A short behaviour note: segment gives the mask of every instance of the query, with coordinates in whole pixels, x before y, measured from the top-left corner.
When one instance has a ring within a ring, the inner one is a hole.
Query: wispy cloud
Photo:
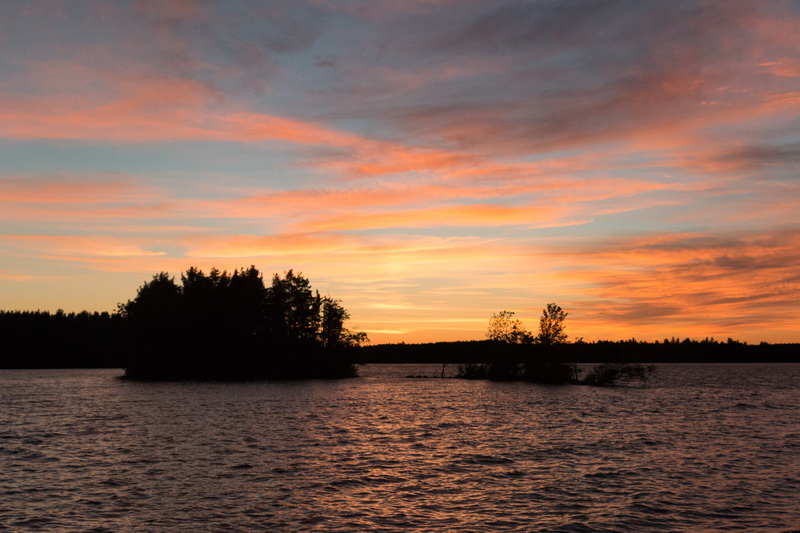
[[[800,279],[794,267],[799,259],[800,233],[795,229],[786,229],[769,234],[729,235],[668,234],[619,240],[573,251],[581,268],[568,274],[588,280],[597,288],[588,290],[588,297],[574,306],[592,336],[613,336],[627,330],[652,339],[671,335],[699,335],[736,336],[737,332],[772,328],[790,330],[798,323],[795,311],[800,300]]]

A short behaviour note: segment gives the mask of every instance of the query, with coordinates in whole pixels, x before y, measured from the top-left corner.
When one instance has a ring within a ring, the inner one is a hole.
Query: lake
[[[336,381],[225,383],[141,383],[118,380],[121,370],[0,370],[0,529],[19,531],[695,531],[800,531],[800,364],[660,365],[650,386],[602,388],[438,379],[408,379],[407,375],[439,375],[441,366],[372,365],[360,368],[362,377]]]

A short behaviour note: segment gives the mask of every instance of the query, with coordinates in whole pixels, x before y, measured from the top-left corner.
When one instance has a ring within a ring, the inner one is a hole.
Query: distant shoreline
[[[766,344],[752,345],[735,342],[684,341],[674,342],[603,341],[590,343],[568,343],[550,346],[535,345],[504,345],[487,341],[465,341],[411,344],[386,344],[361,347],[355,353],[360,359],[354,362],[364,364],[395,363],[399,364],[446,363],[450,364],[490,362],[498,357],[522,360],[530,358],[559,362],[592,363],[616,362],[659,363],[744,363],[775,362],[800,363],[800,344]]]
[[[557,362],[590,363],[617,362],[630,362],[654,364],[677,363],[800,363],[800,344],[792,343],[750,345],[741,343],[709,343],[701,341],[670,343],[655,343],[624,341],[612,341],[593,343],[570,343],[553,346],[529,345],[505,345],[488,341],[455,341],[412,344],[383,344],[353,348],[351,362],[355,364],[457,364],[491,362],[499,357],[512,360],[539,359]],[[106,353],[80,354],[69,347],[61,346],[59,350],[40,352],[33,350],[16,353],[6,353],[0,356],[0,369],[124,369],[125,365],[119,354],[112,350]]]

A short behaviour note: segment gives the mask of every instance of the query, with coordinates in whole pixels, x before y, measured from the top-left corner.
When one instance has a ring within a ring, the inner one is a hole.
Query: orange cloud
[[[253,258],[278,257],[298,257],[304,255],[346,252],[358,243],[354,239],[338,235],[318,235],[307,233],[293,233],[266,236],[233,234],[213,235],[202,234],[185,236],[179,241],[187,247],[186,258],[190,258],[236,260],[249,260]]]
[[[797,311],[800,300],[800,280],[794,267],[800,260],[800,234],[794,229],[775,234],[726,237],[685,234],[671,234],[605,243],[603,247],[574,251],[573,261],[582,265],[579,270],[571,269],[565,275],[583,280],[596,288],[588,291],[591,295],[573,303],[575,321],[580,321],[580,329],[595,338],[629,337],[633,335],[651,339],[675,336],[715,336],[725,338],[766,329],[793,331],[800,320]]]
[[[106,204],[111,203],[152,201],[156,196],[155,191],[118,181],[130,177],[110,175],[102,177],[98,176],[98,181],[92,182],[70,181],[46,179],[39,179],[31,177],[0,178],[0,202],[6,203],[63,204],[71,205],[76,204]],[[102,181],[103,177],[114,181]]]
[[[491,226],[546,223],[557,225],[607,212],[608,206],[601,205],[605,200],[610,205],[633,203],[640,208],[644,207],[643,200],[629,200],[643,194],[667,190],[680,191],[688,189],[684,184],[669,184],[633,179],[572,179],[563,177],[539,176],[535,168],[530,176],[525,176],[519,168],[517,178],[504,180],[477,178],[444,179],[409,182],[391,182],[334,188],[269,191],[260,194],[250,191],[248,196],[208,202],[206,212],[229,218],[257,218],[294,221],[292,226],[326,230],[342,230],[347,228],[349,219],[353,228],[384,227],[416,221],[415,227],[440,222],[444,225],[462,226],[477,223]],[[547,205],[547,208],[519,207],[519,205]],[[596,203],[592,208],[587,203]],[[511,205],[500,204],[508,201]]]
[[[390,228],[414,228],[464,226],[478,226],[483,227],[498,226],[551,224],[558,212],[551,208],[533,208],[483,204],[440,207],[420,210],[410,209],[401,211],[324,217],[301,224],[306,231],[349,231]]]
[[[186,257],[206,260],[240,258],[261,258],[278,257],[310,259],[314,262],[336,261],[338,257],[359,257],[358,262],[370,261],[367,256],[373,256],[372,261],[381,262],[385,254],[413,256],[416,261],[428,254],[435,260],[446,260],[448,253],[478,252],[486,241],[478,238],[454,238],[396,236],[384,237],[334,233],[329,234],[299,232],[277,234],[268,236],[235,234],[202,234],[185,236],[178,241],[187,249]]]
[[[46,276],[16,272],[17,271],[0,270],[0,280],[16,282],[32,282],[44,280],[57,280],[64,279],[63,276]]]
[[[132,177],[111,175],[109,176],[95,175],[93,181],[83,181],[35,177],[15,178],[0,178],[0,203],[2,207],[0,219],[19,222],[24,221],[33,221],[38,222],[47,220],[72,221],[87,221],[99,219],[151,218],[165,212],[164,193],[153,187],[137,185]]]
[[[0,179],[0,220],[15,227],[27,227],[30,232],[35,233],[57,225],[59,231],[71,236],[88,232],[92,234],[102,233],[114,227],[121,232],[121,226],[137,221],[151,224],[148,231],[157,232],[164,219],[182,218],[186,215],[187,202],[168,199],[164,191],[154,187],[137,184],[135,178],[127,176],[95,174],[83,181],[70,177],[17,177]]]
[[[0,244],[19,254],[27,254],[57,258],[119,258],[164,256],[167,252],[147,249],[142,245],[133,244],[132,239],[126,238],[91,236],[60,235],[0,235]]]

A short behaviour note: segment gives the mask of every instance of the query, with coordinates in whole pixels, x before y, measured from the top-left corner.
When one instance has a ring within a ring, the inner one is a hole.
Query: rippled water
[[[439,374],[440,367],[363,366],[361,378],[330,382],[258,383],[137,383],[118,380],[117,370],[0,370],[0,530],[180,531],[692,531],[705,530],[789,531],[800,527],[800,365],[778,365],[660,365],[654,382],[647,388],[600,388],[405,378],[406,374]]]

